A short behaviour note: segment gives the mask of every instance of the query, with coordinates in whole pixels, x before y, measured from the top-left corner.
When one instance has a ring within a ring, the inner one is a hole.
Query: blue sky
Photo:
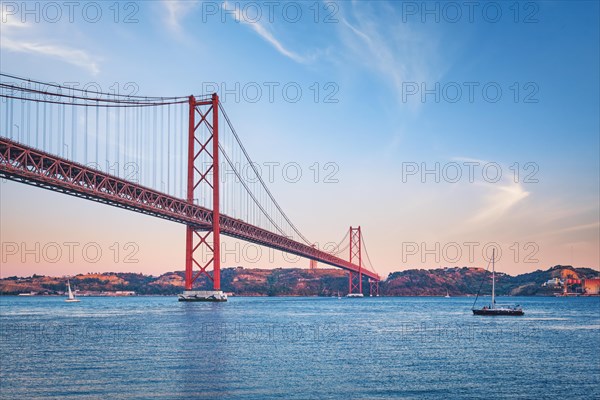
[[[39,9],[40,21],[8,1],[2,4],[1,71],[47,81],[97,83],[104,89],[134,81],[141,94],[170,96],[200,93],[210,82],[230,90],[256,84],[264,89],[256,103],[221,92],[221,99],[255,161],[299,162],[308,178],[313,163],[336,163],[338,183],[316,183],[306,178],[295,184],[276,178],[271,190],[299,228],[314,241],[339,240],[350,225],[362,225],[372,261],[383,274],[403,268],[482,264],[480,252],[473,263],[463,259],[454,263],[404,254],[406,242],[435,247],[435,243],[498,242],[511,255],[503,260],[502,269],[513,274],[562,263],[599,268],[599,256],[599,7],[597,2],[482,2],[472,13],[459,3],[461,17],[444,2],[275,2],[271,22],[267,3],[229,2],[156,1],[135,3],[121,2],[116,23],[114,10],[102,2],[102,16],[97,23],[89,22],[93,9],[75,9],[71,23],[66,9],[54,24],[52,10]],[[73,236],[96,240],[140,243],[139,263],[132,265],[60,263],[54,266],[9,259],[1,275],[20,273],[84,272],[88,270],[133,270],[152,274],[183,268],[183,227],[10,183],[1,183],[2,240],[17,242],[69,241]],[[456,184],[414,174],[402,179],[407,166],[473,162],[498,164],[503,174],[497,183],[486,182],[479,174],[473,183],[464,177]],[[281,90],[287,83],[303,89],[298,102],[287,101]],[[524,245],[536,244],[536,262],[523,262]],[[431,93],[421,100],[421,88],[435,89],[437,84],[440,100]],[[534,170],[539,183],[523,183],[523,177]],[[522,250],[514,260],[509,248],[515,241]],[[75,209],[89,220],[84,225],[71,215]],[[276,88],[271,102],[265,89],[270,81]],[[288,265],[284,261],[262,262],[253,266]],[[439,22],[422,7],[438,11]],[[513,176],[516,162],[520,173],[518,183]],[[292,22],[298,8],[303,13],[297,22]],[[125,23],[128,14],[138,22]],[[493,102],[498,87],[503,94]],[[324,100],[331,93],[335,104]]]

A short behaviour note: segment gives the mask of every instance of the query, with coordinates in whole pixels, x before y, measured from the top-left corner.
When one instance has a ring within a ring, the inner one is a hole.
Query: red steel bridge
[[[0,177],[11,180],[165,219],[186,225],[185,288],[190,291],[201,274],[207,276],[216,292],[220,290],[221,234],[310,259],[312,269],[319,262],[348,271],[349,293],[363,293],[363,281],[368,280],[370,295],[377,295],[380,278],[371,264],[360,227],[350,227],[343,239],[326,249],[321,249],[302,234],[283,211],[262,178],[260,169],[250,158],[216,94],[208,96],[149,97],[102,92],[91,87],[83,89],[27,79],[12,75],[0,73]]]

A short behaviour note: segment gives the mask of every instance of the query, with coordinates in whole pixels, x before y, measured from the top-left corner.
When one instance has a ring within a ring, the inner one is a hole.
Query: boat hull
[[[345,296],[348,298],[362,298],[365,296],[361,293],[351,293]]]
[[[474,315],[493,316],[521,316],[525,313],[521,310],[499,309],[474,309],[472,310]]]
[[[178,298],[179,301],[192,302],[227,302],[227,295],[221,291],[184,291],[184,293],[180,294]]]

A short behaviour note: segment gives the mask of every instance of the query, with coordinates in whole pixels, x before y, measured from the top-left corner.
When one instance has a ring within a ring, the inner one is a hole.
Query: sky
[[[217,91],[247,150],[257,164],[280,163],[269,184],[275,198],[305,236],[316,243],[338,242],[351,226],[361,226],[371,262],[382,276],[401,269],[485,265],[492,247],[501,250],[496,269],[515,275],[560,264],[600,268],[599,141],[600,126],[599,4],[593,1],[511,2],[448,2],[354,1],[260,2],[180,1],[43,3],[3,1],[0,42],[0,71],[43,81],[84,85],[93,83],[104,90],[158,96],[183,96]],[[0,182],[1,276],[54,275],[116,271],[157,274],[184,269],[185,228],[181,225],[12,182]],[[308,267],[309,262],[227,239],[222,267]],[[301,179],[290,179],[283,165],[300,165]]]

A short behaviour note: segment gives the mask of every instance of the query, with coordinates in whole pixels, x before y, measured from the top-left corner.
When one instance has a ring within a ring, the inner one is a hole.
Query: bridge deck
[[[0,177],[119,207],[188,225],[200,230],[206,230],[212,227],[213,216],[212,211],[203,207],[187,203],[183,200],[125,180],[51,154],[29,147],[0,136]],[[325,252],[234,218],[221,214],[220,218],[221,234],[283,251],[353,272],[359,272],[359,266]],[[362,274],[372,279],[381,280],[377,274],[362,268]]]

